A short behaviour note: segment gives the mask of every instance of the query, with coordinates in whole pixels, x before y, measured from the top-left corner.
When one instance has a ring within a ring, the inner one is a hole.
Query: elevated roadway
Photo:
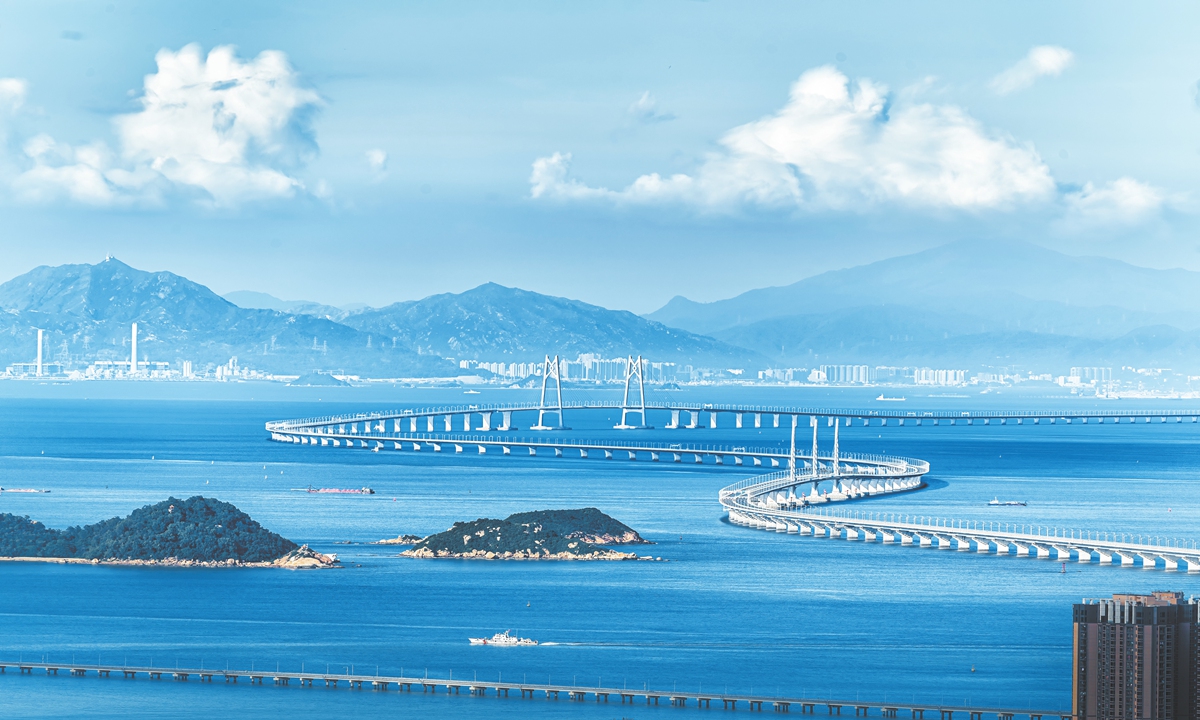
[[[898,717],[901,710],[911,717],[944,720],[981,720],[986,717],[1008,720],[1021,716],[1036,720],[1047,718],[1069,720],[1073,717],[1066,711],[878,700],[859,700],[778,696],[637,688],[506,682],[499,675],[496,681],[487,680],[335,673],[205,669],[18,661],[0,663],[0,674],[12,669],[22,675],[43,674],[55,676],[117,678],[128,680],[212,683],[216,678],[230,684],[243,680],[254,685],[271,685],[279,687],[367,690],[396,693],[423,692],[498,698],[560,700],[565,703],[564,709],[584,702],[661,704],[681,708],[762,711],[813,713],[819,708],[831,715],[841,715],[843,709],[854,709],[856,716],[868,716],[872,710],[884,717]]]

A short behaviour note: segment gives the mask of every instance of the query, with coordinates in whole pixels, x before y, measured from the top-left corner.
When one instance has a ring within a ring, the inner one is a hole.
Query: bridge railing
[[[957,519],[904,513],[823,508],[806,508],[800,511],[804,515],[840,520],[900,524],[927,528],[935,531],[950,532],[957,531],[1018,534],[1050,541],[1121,543],[1166,549],[1189,550],[1200,550],[1200,543],[1195,539],[1174,538],[1145,534],[1075,529],[1030,523],[1017,523],[997,521]]]
[[[1168,418],[1188,418],[1195,422],[1200,418],[1200,409],[1117,410],[980,411],[850,409],[846,408],[666,402],[647,402],[648,409],[703,413],[708,412],[775,414],[843,419],[953,420],[1028,419],[1036,420],[1109,419],[1159,419],[1164,422]],[[305,426],[349,423],[444,415],[513,411],[536,411],[542,407],[538,402],[518,403],[444,405],[274,421],[268,422],[268,429],[282,429]],[[562,408],[572,410],[621,408],[623,403],[617,401],[590,400],[564,402]]]

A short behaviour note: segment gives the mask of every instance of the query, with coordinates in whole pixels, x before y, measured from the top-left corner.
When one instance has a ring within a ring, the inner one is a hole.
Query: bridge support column
[[[435,418],[431,415],[426,418],[427,422],[427,426],[426,430],[430,433],[434,432],[434,422]]]
[[[642,429],[649,428],[646,415],[644,379],[644,359],[639,355],[636,359],[629,355],[627,363],[624,398],[622,405],[622,414],[620,423],[613,429]],[[630,405],[630,394],[631,384],[635,378],[637,382],[639,394],[638,404]],[[630,425],[627,417],[631,414],[637,414],[639,419],[639,425]]]
[[[451,415],[446,415],[443,419],[445,432],[452,432],[452,421],[453,419]]]
[[[717,414],[714,410],[714,412],[710,412],[710,423],[709,427],[713,429],[717,429]]]
[[[738,412],[735,416],[735,427],[740,430],[743,426],[743,413]]]
[[[417,418],[412,416],[409,420],[409,431],[413,433],[417,432]]]
[[[690,414],[690,424],[686,426],[689,429],[694,429],[698,427],[699,419],[700,415],[699,411],[688,411]]]
[[[761,428],[761,413],[754,413],[754,428]]]
[[[497,430],[504,431],[516,430],[517,428],[513,427],[511,423],[512,419],[512,411],[501,411],[501,423]]]
[[[671,410],[671,419],[668,425],[665,425],[667,429],[679,429],[679,410]]]
[[[566,430],[563,414],[561,379],[560,371],[561,367],[559,356],[555,356],[553,360],[546,354],[542,374],[543,380],[541,398],[539,406],[538,424],[529,429],[538,430]],[[553,405],[547,405],[546,398],[548,386],[548,381],[552,376],[555,381],[555,386],[557,403]],[[552,426],[546,424],[545,419],[548,414],[555,415],[557,420],[556,425]]]
[[[471,414],[467,413],[462,416],[463,420],[463,431],[468,433],[471,429]]]

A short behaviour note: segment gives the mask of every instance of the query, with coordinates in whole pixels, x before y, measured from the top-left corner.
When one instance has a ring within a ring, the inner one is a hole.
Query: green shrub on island
[[[411,557],[456,557],[588,559],[633,559],[637,555],[614,551],[603,546],[607,545],[647,543],[637,532],[595,508],[584,508],[575,510],[549,510],[518,513],[501,520],[483,518],[472,521],[456,523],[446,531],[423,538],[402,554]]]
[[[232,504],[197,496],[185,500],[173,498],[140,508],[124,518],[114,518],[86,526],[55,530],[29,518],[0,513],[0,557],[72,558],[104,560],[143,560],[158,561],[170,559],[203,562],[233,560],[243,563],[274,561],[297,549],[296,544],[266,529]]]

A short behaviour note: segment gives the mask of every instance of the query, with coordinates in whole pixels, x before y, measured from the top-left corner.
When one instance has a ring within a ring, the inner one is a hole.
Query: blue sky
[[[137,267],[182,273],[221,292],[251,288],[291,299],[379,304],[468,288],[488,280],[640,312],[653,310],[677,293],[703,301],[965,238],[989,247],[1015,237],[1074,253],[1108,255],[1147,266],[1200,268],[1196,188],[1200,153],[1195,5],[1056,4],[673,2],[647,3],[134,3],[5,3],[0,14],[0,161],[0,280],[42,264],[100,261],[108,251]]]

